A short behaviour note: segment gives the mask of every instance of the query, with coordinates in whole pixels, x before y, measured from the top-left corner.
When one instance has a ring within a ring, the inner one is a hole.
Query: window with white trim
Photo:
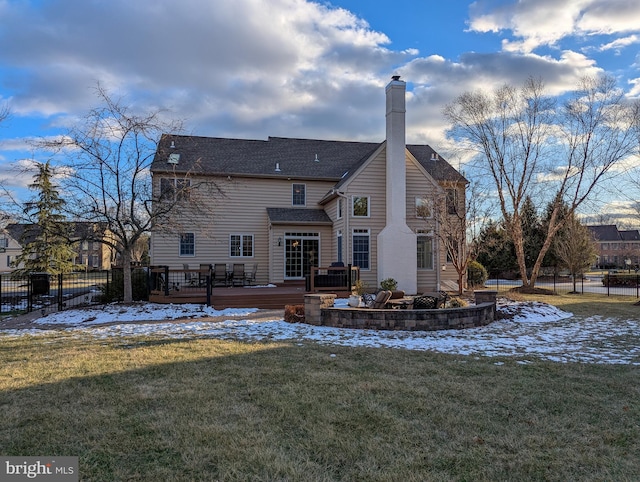
[[[357,266],[361,269],[366,270],[370,269],[370,233],[369,229],[354,229],[352,235],[352,261],[354,266]]]
[[[341,219],[343,216],[343,200],[342,198],[338,198],[337,205],[337,219]]]
[[[302,184],[294,183],[292,186],[292,206],[306,206],[306,185]]]
[[[423,234],[418,233],[417,240],[417,269],[433,269],[434,264],[434,260],[433,237]]]
[[[230,237],[230,257],[253,257],[254,236],[251,234],[231,234]]]
[[[180,233],[179,250],[179,256],[195,256],[195,237],[194,233]]]
[[[369,196],[352,196],[352,217],[369,217]]]
[[[433,217],[433,213],[432,204],[430,200],[416,196],[415,201],[416,217],[422,219],[429,219]]]

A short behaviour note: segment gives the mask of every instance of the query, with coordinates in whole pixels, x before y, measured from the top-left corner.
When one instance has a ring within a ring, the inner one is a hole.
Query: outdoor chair
[[[387,290],[380,290],[371,304],[366,306],[373,309],[383,309],[391,297],[391,291]]]
[[[234,263],[231,277],[232,285],[235,286],[244,286],[245,280],[245,269],[244,264]]]
[[[228,279],[226,264],[216,263],[214,266],[213,272],[212,285],[215,286],[219,285],[228,286],[229,277]]]
[[[192,272],[189,271],[189,264],[187,263],[183,263],[183,267],[185,271],[184,275],[185,285],[194,286],[198,283],[198,277],[196,273]]]
[[[257,271],[258,267],[258,263],[254,263],[251,271],[245,274],[245,281],[250,287],[256,280]]]
[[[211,269],[212,269],[211,264],[207,264],[201,263],[199,269],[198,278],[198,282],[199,286],[205,286],[206,284],[206,279],[207,275],[210,275]]]

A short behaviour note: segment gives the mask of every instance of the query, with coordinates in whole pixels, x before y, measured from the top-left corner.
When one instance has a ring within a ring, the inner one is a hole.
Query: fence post
[[[63,274],[59,272],[58,276],[57,299],[58,307],[58,311],[62,311],[63,309],[63,289],[62,291],[63,283]]]
[[[164,266],[165,282],[165,296],[169,297],[169,266]]]
[[[607,296],[610,296],[610,283],[611,275],[609,270],[607,273]]]
[[[206,302],[207,306],[211,306],[212,288],[212,278],[209,270],[209,274],[207,274],[205,279],[206,281]]]
[[[2,276],[0,273],[0,315],[2,312],[2,301],[1,303],[2,297]]]
[[[32,282],[31,277],[28,273],[27,276],[27,312],[30,313],[33,311],[32,298]]]

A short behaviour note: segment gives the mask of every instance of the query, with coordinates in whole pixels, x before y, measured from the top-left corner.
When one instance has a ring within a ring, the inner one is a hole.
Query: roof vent
[[[173,139],[171,142],[170,148],[173,149],[177,146],[175,146],[175,142]]]
[[[433,152],[431,155],[431,161],[435,161],[439,160],[439,155],[437,153]]]
[[[314,161],[316,162],[319,162],[318,154],[316,152],[315,157]]]
[[[171,153],[169,156],[168,161],[166,161],[170,164],[179,164],[180,154],[176,153]]]
[[[275,172],[281,172],[280,166],[278,162],[275,165]]]

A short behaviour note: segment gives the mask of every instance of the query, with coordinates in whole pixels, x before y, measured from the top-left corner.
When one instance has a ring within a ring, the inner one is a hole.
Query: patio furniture
[[[244,264],[234,263],[232,272],[231,277],[231,281],[233,286],[244,286],[245,280],[245,269]]]
[[[212,268],[211,264],[209,264],[201,263],[199,268],[198,279],[198,285],[201,286],[205,286],[206,284],[206,276],[211,274],[210,273]]]
[[[247,273],[245,273],[245,281],[250,287],[256,281],[256,277],[258,265],[258,263],[254,263],[251,271]]]
[[[196,286],[198,283],[198,277],[196,273],[189,271],[190,268],[188,263],[183,263],[183,267],[185,271],[184,276],[185,284],[191,286]]]
[[[374,300],[370,304],[366,305],[368,308],[377,309],[384,309],[392,294],[390,290],[380,290],[377,294]]]
[[[220,263],[215,263],[213,271],[212,283],[214,287],[220,285],[225,286],[229,286],[229,276],[228,276],[226,264]]]

